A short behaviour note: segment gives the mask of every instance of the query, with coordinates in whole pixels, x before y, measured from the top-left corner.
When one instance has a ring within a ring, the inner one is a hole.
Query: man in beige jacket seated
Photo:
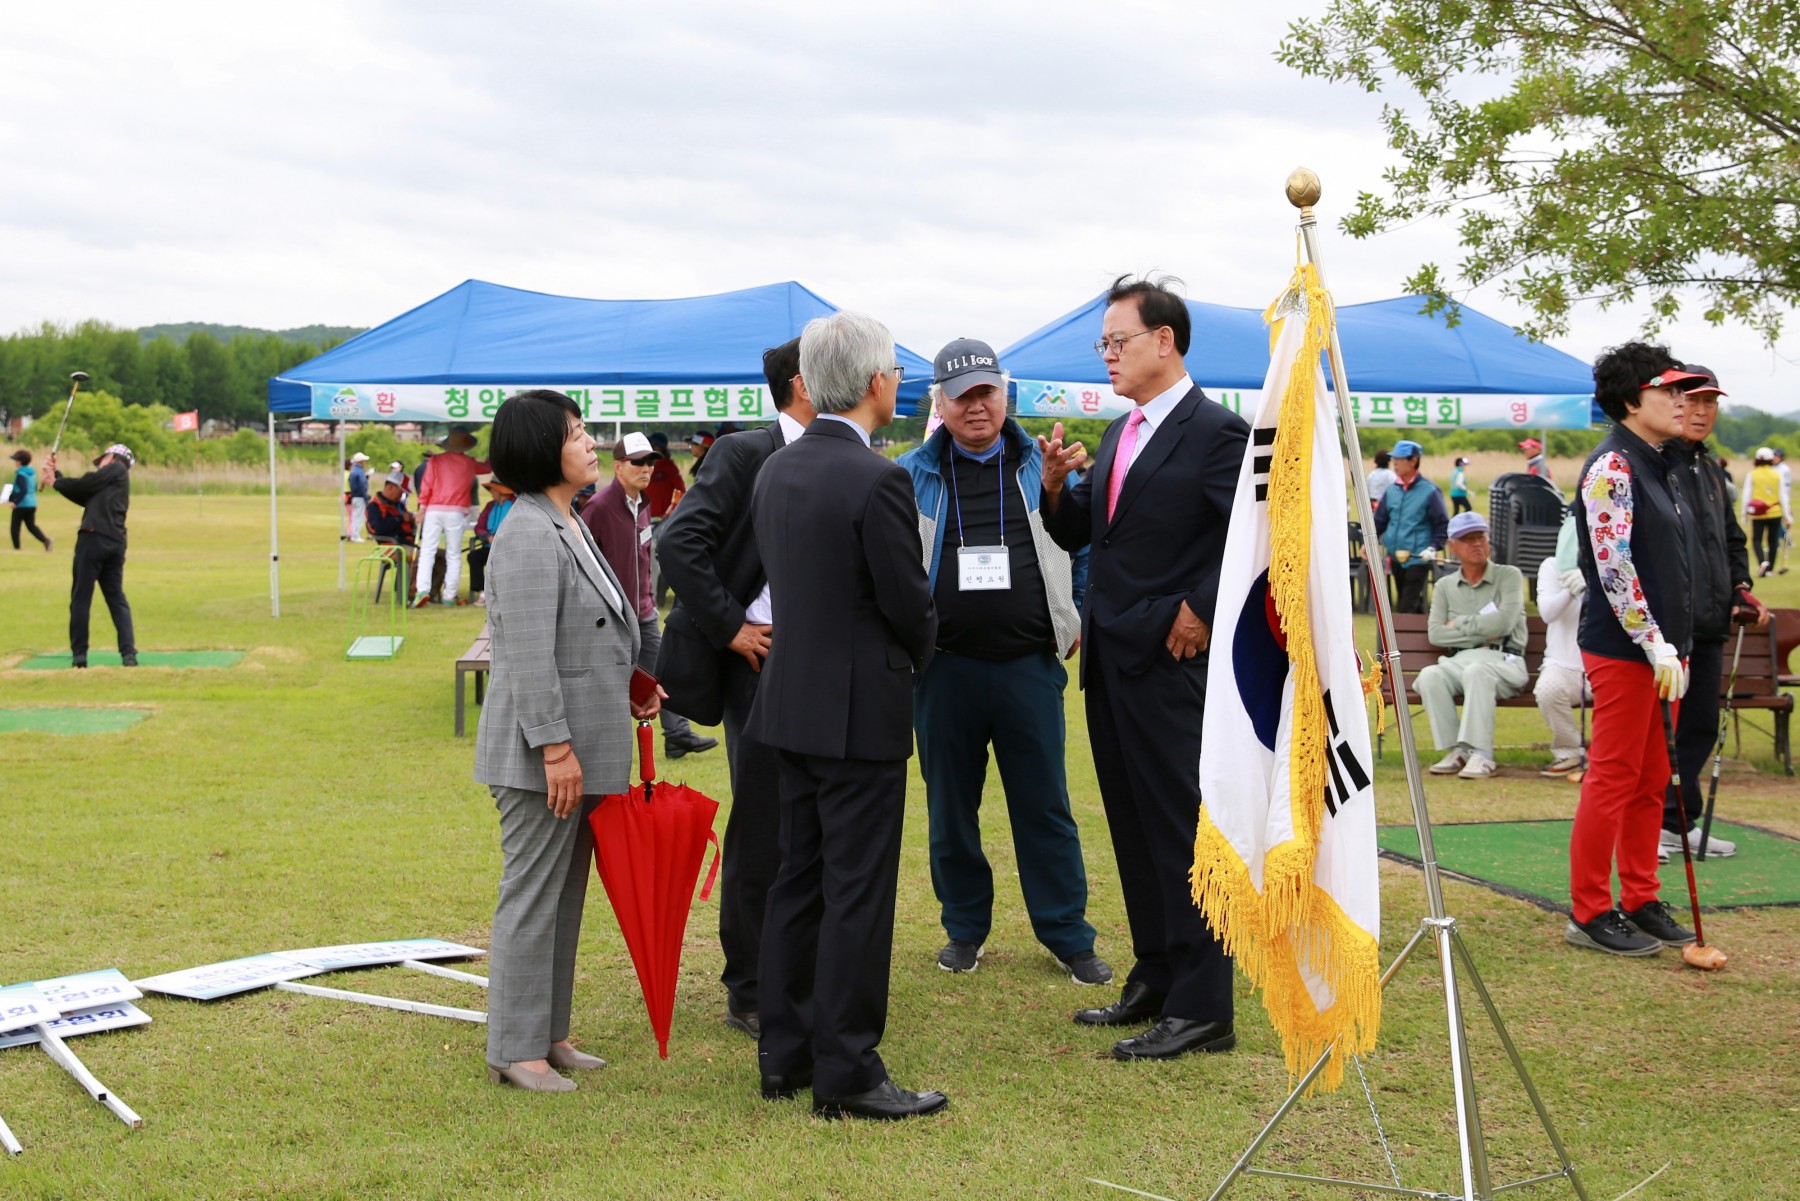
[[[1497,771],[1493,753],[1496,702],[1520,694],[1530,678],[1523,658],[1527,636],[1524,581],[1519,568],[1491,562],[1487,522],[1480,513],[1458,513],[1449,523],[1447,548],[1460,564],[1460,571],[1436,583],[1428,625],[1429,642],[1450,652],[1419,672],[1416,684],[1438,749],[1448,753],[1428,770],[1469,780],[1489,777]],[[1456,705],[1459,698],[1464,706],[1459,720]]]

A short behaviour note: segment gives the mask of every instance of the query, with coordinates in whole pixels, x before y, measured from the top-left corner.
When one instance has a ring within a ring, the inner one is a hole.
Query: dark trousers
[[[85,658],[89,648],[89,623],[93,591],[97,583],[107,604],[117,635],[120,655],[136,655],[136,648],[131,610],[123,589],[122,579],[126,548],[124,542],[82,530],[78,535],[74,552],[69,634],[72,655],[79,659]]]
[[[1779,517],[1757,517],[1752,519],[1752,547],[1754,559],[1760,564],[1774,565],[1777,561],[1777,556],[1782,540],[1782,529],[1783,519]]]
[[[722,977],[733,1010],[758,1013],[761,948],[768,894],[781,863],[780,753],[743,733],[760,676],[739,656],[721,656],[725,665],[722,686],[726,745],[733,798],[722,843],[719,930],[724,962]]]
[[[1395,611],[1407,613],[1427,613],[1426,590],[1431,574],[1430,564],[1403,565],[1395,564],[1390,560],[1393,578],[1397,589]]]
[[[1202,1020],[1232,1020],[1232,963],[1194,903],[1189,882],[1201,798],[1197,779],[1206,683],[1206,655],[1179,664],[1170,656],[1139,676],[1127,676],[1108,662],[1104,632],[1092,628],[1085,654],[1086,707],[1096,772],[1108,820],[1136,958],[1127,981],[1166,995],[1163,1016]]]
[[[1461,495],[1451,497],[1452,505],[1452,516],[1468,511],[1471,511],[1472,507],[1471,503],[1467,495]]]
[[[991,741],[1004,789],[1021,889],[1036,937],[1061,961],[1094,947],[1095,931],[1085,918],[1088,891],[1078,829],[1072,815],[1065,775],[1064,667],[1051,650],[995,663],[939,650],[915,684],[914,719],[921,772],[926,785],[929,813],[931,874],[948,937],[981,945],[992,929],[993,873],[981,845],[979,815]]]
[[[471,594],[478,595],[485,590],[485,569],[491,549],[489,544],[477,542],[469,550],[467,556]]]
[[[832,759],[781,751],[780,760],[782,866],[769,892],[761,962],[759,1062],[764,1075],[803,1076],[811,1070],[815,1097],[845,1097],[872,1090],[888,1077],[877,1048],[885,1029],[907,766],[905,760],[883,761]]]
[[[661,641],[661,634],[659,616],[654,610],[648,617],[639,617],[640,644],[639,667],[646,672],[654,674]],[[693,735],[691,724],[686,718],[665,706],[660,713],[660,723],[665,739],[672,737],[688,737]]]
[[[28,530],[36,540],[47,545],[49,540],[36,524],[37,506],[13,507],[10,525],[11,541],[15,550],[21,547],[21,529]]]
[[[1703,782],[1717,743],[1726,642],[1695,639],[1689,657],[1690,684],[1679,706],[1676,733],[1676,746],[1681,782],[1681,803],[1685,805],[1689,828],[1699,824],[1702,810]],[[1672,784],[1667,790],[1661,828],[1674,832],[1683,832],[1675,788]]]

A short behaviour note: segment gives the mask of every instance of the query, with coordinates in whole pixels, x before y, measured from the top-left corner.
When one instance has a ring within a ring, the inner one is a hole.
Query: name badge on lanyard
[[[1008,548],[1003,546],[960,547],[958,551],[959,591],[994,590],[1009,590],[1011,586],[1010,577],[1010,558]]]

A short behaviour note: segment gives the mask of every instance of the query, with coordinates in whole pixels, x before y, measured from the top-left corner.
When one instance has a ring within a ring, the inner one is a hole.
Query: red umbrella
[[[719,840],[712,827],[719,803],[685,786],[654,782],[653,730],[649,722],[639,722],[637,732],[640,755],[640,787],[604,797],[589,818],[594,837],[596,865],[637,972],[661,1056],[666,1060],[680,956],[695,888],[708,842],[714,846],[713,861],[699,896],[708,900],[719,869]]]

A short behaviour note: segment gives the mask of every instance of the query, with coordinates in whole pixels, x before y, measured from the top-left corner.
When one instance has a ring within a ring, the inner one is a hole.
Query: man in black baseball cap
[[[1079,985],[1100,985],[1112,980],[1112,968],[1095,954],[1095,929],[1086,919],[1088,892],[1082,850],[1067,791],[1063,711],[1067,660],[1079,639],[1079,617],[1072,598],[1069,554],[1048,536],[1040,516],[1043,452],[1019,424],[1007,417],[1006,378],[990,345],[966,337],[949,343],[936,355],[930,397],[943,424],[922,446],[897,460],[911,475],[938,621],[934,655],[915,681],[912,713],[928,808],[931,875],[948,941],[938,955],[938,967],[955,974],[976,971],[992,926],[993,872],[981,846],[979,817],[990,744],[1001,771],[1021,890],[1035,935]]]

